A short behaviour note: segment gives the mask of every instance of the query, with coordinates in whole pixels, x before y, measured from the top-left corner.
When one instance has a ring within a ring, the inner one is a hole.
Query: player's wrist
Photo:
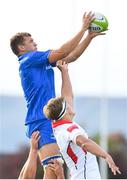
[[[94,37],[91,32],[88,32],[88,34],[86,38],[89,40],[87,41],[91,41]]]
[[[111,158],[111,157],[106,151],[103,156],[104,159],[107,160]]]
[[[68,73],[68,68],[62,68],[61,71],[63,73]]]
[[[84,34],[87,30],[88,28],[84,26],[82,26],[81,30],[81,34],[82,32]]]

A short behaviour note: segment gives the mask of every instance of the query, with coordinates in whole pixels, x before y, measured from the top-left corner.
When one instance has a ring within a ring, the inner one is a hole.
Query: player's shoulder
[[[73,131],[76,129],[80,129],[80,127],[77,123],[73,122],[70,124],[69,124],[66,130],[71,133]]]
[[[37,55],[37,58],[40,54],[42,56],[48,53],[50,51],[40,51],[36,50],[34,51],[30,51],[24,54],[24,57],[32,58],[32,57],[36,58]]]

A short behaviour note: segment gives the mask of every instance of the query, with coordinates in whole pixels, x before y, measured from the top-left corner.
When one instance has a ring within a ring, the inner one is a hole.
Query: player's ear
[[[19,52],[25,51],[25,46],[23,45],[18,45],[18,48]]]

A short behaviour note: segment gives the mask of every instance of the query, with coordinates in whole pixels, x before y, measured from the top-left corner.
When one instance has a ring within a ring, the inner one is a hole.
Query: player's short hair
[[[52,120],[57,120],[62,118],[66,111],[66,102],[64,98],[62,97],[56,97],[58,98],[53,98],[48,101],[47,105],[44,106],[43,111],[46,117]]]
[[[15,55],[18,55],[19,53],[18,45],[22,45],[24,42],[24,37],[28,37],[32,35],[31,34],[26,32],[20,32],[22,33],[18,33],[11,38],[10,41],[10,46],[12,50]]]

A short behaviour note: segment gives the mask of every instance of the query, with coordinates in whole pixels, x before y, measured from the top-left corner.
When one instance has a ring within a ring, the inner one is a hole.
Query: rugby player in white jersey
[[[101,179],[100,174],[96,157],[100,157],[105,159],[114,175],[116,175],[116,173],[121,173],[119,169],[116,165],[112,158],[109,154],[93,141],[89,138],[84,129],[80,127],[77,123],[73,122],[72,120],[75,114],[73,110],[73,95],[71,83],[68,72],[68,65],[62,62],[62,63],[58,65],[59,68],[61,72],[62,80],[61,97],[53,98],[52,99],[48,101],[47,105],[43,108],[44,113],[48,118],[52,119],[52,124],[55,136],[62,155],[70,171],[71,179]]]

